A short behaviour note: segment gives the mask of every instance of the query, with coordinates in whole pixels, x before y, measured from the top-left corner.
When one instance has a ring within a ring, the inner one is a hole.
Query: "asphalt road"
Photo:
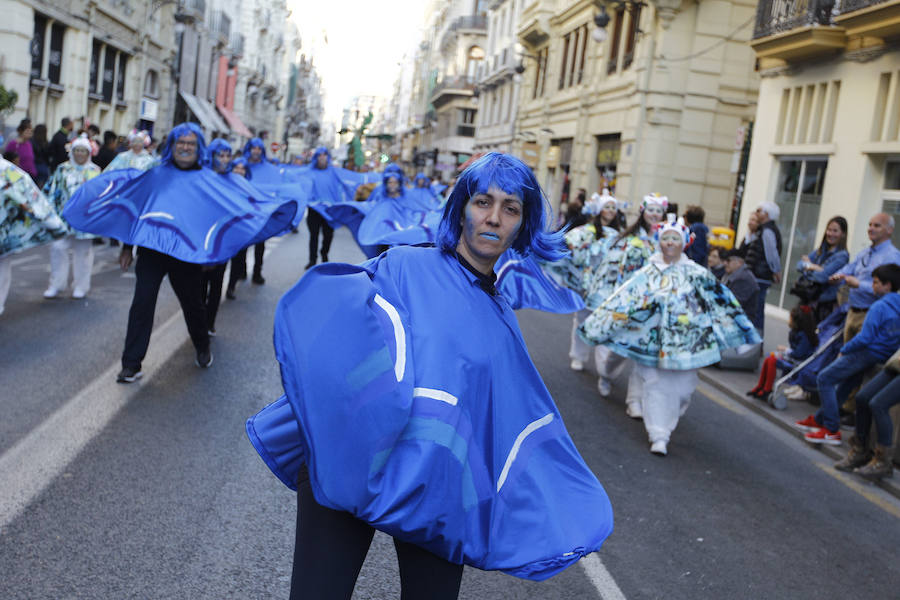
[[[10,299],[0,327],[0,599],[211,598],[287,598],[295,522],[295,496],[268,472],[245,438],[244,420],[281,393],[271,341],[272,322],[277,298],[300,277],[307,258],[305,229],[269,244],[264,286],[242,285],[235,301],[223,300],[213,346],[215,361],[210,370],[199,370],[171,289],[164,283],[148,359],[152,371],[141,383],[126,387],[112,382],[122,346],[133,279],[117,271],[114,249],[99,250],[92,293],[85,301],[41,299],[46,282],[47,248],[17,256]],[[518,315],[527,343],[581,453],[605,487],[615,508],[615,531],[595,558],[541,584],[466,568],[461,599],[575,598],[897,598],[900,587],[900,503],[879,489],[835,473],[819,455],[759,417],[701,388],[674,435],[666,459],[650,455],[642,424],[625,417],[621,384],[607,401],[597,395],[593,375],[568,370],[569,316],[523,311]],[[378,534],[359,578],[355,599],[399,598],[396,561],[390,539]],[[337,232],[331,259],[355,262],[362,258],[345,229]]]

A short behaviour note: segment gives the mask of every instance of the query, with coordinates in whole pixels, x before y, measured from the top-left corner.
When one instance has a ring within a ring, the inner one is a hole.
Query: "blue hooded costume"
[[[375,188],[367,200],[368,207],[366,213],[356,232],[356,239],[361,248],[382,245],[388,246],[433,243],[441,217],[440,204],[436,202],[430,190],[426,188],[407,188],[402,185],[402,175],[394,170],[383,172],[382,184]],[[400,180],[399,197],[390,197],[387,193],[387,184],[390,177]]]
[[[120,240],[124,243],[158,251],[183,261],[200,264],[218,264],[228,259],[241,249],[283,232],[290,227],[297,211],[297,202],[277,200],[260,192],[241,179],[222,177],[207,167],[209,156],[200,129],[191,122],[174,127],[167,138],[160,165],[145,172],[129,169],[103,173],[79,188],[66,205],[63,217],[77,229]],[[197,137],[197,168],[179,169],[173,162],[174,140],[192,133]]]
[[[513,311],[502,295],[484,290],[478,277],[460,263],[454,251],[460,235],[460,209],[469,200],[465,186],[450,201],[439,231],[437,248],[396,247],[361,265],[329,263],[314,268],[278,303],[274,339],[285,395],[247,422],[248,436],[267,464],[286,485],[294,490],[299,469],[306,462],[316,502],[348,513],[397,538],[418,545],[447,560],[543,581],[599,548],[612,529],[612,510],[604,490],[577,451],[550,396],[528,354]],[[539,194],[531,199],[514,248],[550,260],[559,257],[554,236],[534,229],[545,220]],[[471,166],[473,186],[480,191],[495,179],[510,176],[492,168],[498,154],[489,154]],[[524,186],[503,179],[500,187],[525,196]]]

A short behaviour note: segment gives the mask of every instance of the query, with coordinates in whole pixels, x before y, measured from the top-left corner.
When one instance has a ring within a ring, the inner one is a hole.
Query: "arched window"
[[[145,78],[143,90],[143,95],[153,98],[159,98],[159,77],[157,71],[152,69],[147,71]]]
[[[485,56],[484,50],[478,46],[473,46],[468,49],[465,74],[470,79],[474,80],[477,68],[481,63]]]

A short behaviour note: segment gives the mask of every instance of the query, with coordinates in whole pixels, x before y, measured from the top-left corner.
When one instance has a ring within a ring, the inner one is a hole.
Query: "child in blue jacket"
[[[836,360],[819,373],[817,380],[821,406],[817,413],[795,423],[796,427],[807,432],[804,437],[808,442],[841,445],[841,435],[838,408],[847,398],[851,390],[859,386],[865,373],[873,366],[886,361],[900,345],[900,282],[900,264],[886,264],[878,267],[872,272],[873,290],[878,298],[871,306],[866,315],[861,331],[843,346]]]

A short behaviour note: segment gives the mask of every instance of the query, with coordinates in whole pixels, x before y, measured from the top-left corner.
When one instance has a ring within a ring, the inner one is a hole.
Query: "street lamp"
[[[592,33],[592,37],[596,42],[601,43],[608,39],[608,33],[606,29],[610,22],[611,18],[607,12],[605,3],[600,5],[601,12],[594,16],[594,22],[597,28]],[[634,17],[641,8],[649,6],[641,0],[616,0],[612,3],[616,6],[616,11],[623,10],[628,12]],[[639,29],[634,32],[638,35],[642,33]]]

